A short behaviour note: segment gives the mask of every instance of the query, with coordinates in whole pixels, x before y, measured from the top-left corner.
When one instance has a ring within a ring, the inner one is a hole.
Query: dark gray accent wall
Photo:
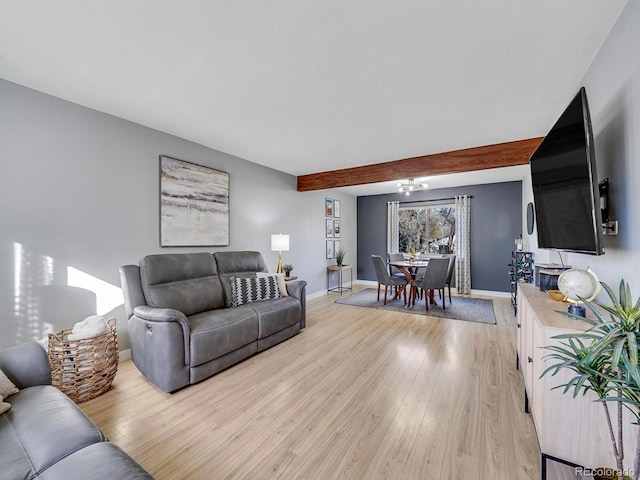
[[[450,198],[456,195],[471,195],[471,265],[472,289],[477,290],[509,292],[508,265],[515,245],[514,241],[522,232],[522,181],[480,185],[415,192],[409,197],[397,194],[358,197],[357,203],[358,273],[358,280],[376,280],[375,274],[370,256],[374,254],[386,257],[386,232],[387,202],[397,200],[401,202]]]

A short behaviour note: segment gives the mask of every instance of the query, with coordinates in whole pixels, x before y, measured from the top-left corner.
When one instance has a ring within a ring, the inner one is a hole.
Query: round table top
[[[392,266],[405,268],[420,267],[425,267],[428,263],[428,261],[421,260],[419,261],[408,261],[404,260],[406,261],[391,261],[387,263]]]

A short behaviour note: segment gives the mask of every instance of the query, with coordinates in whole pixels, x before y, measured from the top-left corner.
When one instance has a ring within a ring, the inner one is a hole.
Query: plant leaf
[[[637,367],[638,365],[638,353],[637,336],[636,338],[637,333],[633,332],[627,332],[627,339],[629,355],[629,359],[631,363]]]

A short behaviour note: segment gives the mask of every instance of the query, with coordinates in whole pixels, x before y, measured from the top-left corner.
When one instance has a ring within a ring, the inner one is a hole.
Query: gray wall
[[[612,218],[619,220],[619,236],[605,236],[605,255],[562,254],[564,262],[576,268],[591,267],[601,279],[616,289],[621,279],[625,279],[631,286],[634,299],[640,294],[640,221],[640,196],[639,192],[640,174],[640,58],[637,51],[640,40],[640,2],[629,1],[626,5],[613,28],[589,67],[583,79],[567,97],[567,105],[581,85],[585,86],[588,98],[594,135],[599,180],[609,177],[610,181],[610,205]],[[537,249],[537,238],[535,233],[528,239],[535,248],[536,258],[543,262],[558,262],[558,252]],[[532,200],[531,180],[527,178],[523,183],[523,205]],[[608,297],[602,292],[600,300],[608,302]],[[566,105],[558,105],[559,116]]]
[[[231,250],[257,250],[262,252],[271,270],[276,268],[278,254],[270,251],[270,234],[290,233],[292,251],[284,253],[284,262],[294,264],[294,273],[308,282],[308,294],[322,292],[326,285],[325,233],[324,200],[328,196],[342,201],[342,246],[347,252],[347,261],[354,263],[356,203],[355,197],[332,191],[300,193],[296,191],[296,178],[182,139],[52,97],[0,79],[0,151],[3,169],[0,193],[0,347],[44,337],[48,331],[69,328],[89,314],[97,313],[117,316],[121,349],[127,349],[129,344],[119,281],[118,266],[137,262],[146,254],[166,252]],[[161,154],[222,170],[230,174],[230,243],[229,247],[160,248],[159,243],[159,158]]]
[[[357,202],[358,222],[358,278],[364,280],[375,280],[375,274],[370,257],[374,253],[386,257],[386,230],[387,202],[397,200],[401,202],[447,198],[457,195],[472,195],[471,204],[471,267],[472,289],[485,291],[508,292],[510,288],[507,274],[515,239],[521,234],[522,216],[521,200],[522,194],[521,182],[507,182],[496,184],[480,185],[415,192],[409,197],[397,194],[359,197]]]

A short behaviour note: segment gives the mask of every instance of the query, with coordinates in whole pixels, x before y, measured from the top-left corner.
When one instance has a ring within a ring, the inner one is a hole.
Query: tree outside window
[[[401,252],[410,254],[414,253],[455,253],[455,205],[435,205],[433,206],[425,206],[401,208],[399,212],[399,248]]]

